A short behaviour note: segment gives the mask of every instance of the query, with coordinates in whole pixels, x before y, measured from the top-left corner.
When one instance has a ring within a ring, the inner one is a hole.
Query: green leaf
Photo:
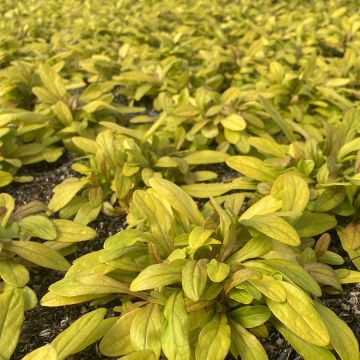
[[[181,260],[178,260],[171,263],[163,263],[151,265],[144,269],[132,282],[130,288],[131,291],[140,291],[149,289],[153,289],[159,287],[169,285],[181,281],[182,275],[182,268],[185,262]]]
[[[179,187],[169,181],[162,179],[153,178],[149,180],[150,184],[155,190],[159,195],[160,197],[165,199],[171,206],[182,214],[186,216],[190,221],[196,225],[201,225],[204,223],[204,219],[196,204],[192,198],[187,194]]]
[[[85,178],[83,179],[73,178],[69,178],[65,180],[60,184],[55,186],[53,190],[54,194],[49,203],[48,207],[51,211],[56,212],[58,211],[67,205],[83,187],[89,183],[89,180]]]
[[[275,168],[267,165],[261,160],[257,158],[249,156],[232,156],[226,160],[226,163],[229,167],[234,169],[244,175],[252,179],[262,182],[272,183],[278,175],[278,170]]]
[[[57,73],[57,72],[47,65],[43,64],[41,64],[39,68],[39,74],[42,81],[46,88],[56,97],[60,100],[66,95],[66,89],[61,78]]]
[[[167,300],[164,311],[164,317],[165,319],[162,326],[162,334],[161,339],[162,345],[162,349],[168,360],[190,360],[189,328],[188,317],[185,307],[183,296],[181,291],[172,294]]]
[[[89,240],[93,239],[96,235],[96,231],[87,226],[80,224],[78,224],[72,221],[64,219],[56,219],[52,220],[57,232],[57,236],[56,240],[61,242],[65,242],[69,243]]]
[[[256,184],[249,180],[242,179],[242,181],[234,181],[230,183],[202,183],[186,185],[182,185],[181,188],[188,194],[193,197],[202,198],[216,197],[221,195],[232,190],[256,190]]]
[[[4,227],[6,226],[11,215],[15,215],[13,213],[15,206],[15,202],[13,198],[9,195],[5,193],[1,193],[0,196],[0,207],[6,210],[0,213],[0,226]]]
[[[51,221],[47,217],[40,215],[32,215],[34,216],[29,216],[22,219],[19,223],[20,227],[26,230],[31,236],[46,240],[55,240],[57,236],[56,229]]]
[[[119,359],[124,360],[156,360],[157,358],[155,354],[152,351],[148,350],[140,350],[124,356]]]
[[[13,181],[13,176],[8,172],[0,170],[0,188],[3,187],[4,187],[9,184]]]
[[[279,176],[274,182],[271,191],[272,196],[278,199],[282,199],[282,210],[285,212],[293,212],[298,215],[290,218],[293,219],[299,216],[301,216],[305,208],[308,203],[310,196],[310,192],[306,181],[301,177],[295,173],[286,173]]]
[[[240,355],[242,360],[267,360],[268,357],[263,347],[256,337],[245,329],[244,327],[232,320],[230,321],[231,331],[231,351],[236,358]]]
[[[71,266],[62,255],[46,246],[46,245],[29,241],[12,241],[11,243],[6,245],[7,249],[14,252],[18,255],[27,260],[43,267],[61,271],[65,271]]]
[[[207,273],[211,281],[216,282],[221,282],[226,279],[230,272],[230,266],[224,263],[218,262],[216,259],[212,259],[208,265],[207,266]]]
[[[297,264],[293,262],[283,259],[269,259],[267,260],[262,260],[261,262],[271,266],[280,272],[288,278],[292,282],[313,294],[314,296],[319,297],[322,295],[321,288],[313,278],[304,268]]]
[[[293,227],[281,218],[275,215],[256,215],[249,219],[239,220],[240,224],[254,228],[258,231],[273,239],[289,245],[295,246],[300,245],[300,239],[298,234]]]
[[[339,162],[343,161],[346,156],[352,152],[357,151],[360,149],[360,138],[356,138],[356,139],[344,144],[340,149],[337,155],[337,161]]]
[[[29,273],[27,269],[22,265],[15,262],[11,260],[0,260],[0,276],[3,280],[5,282],[10,285],[14,287],[24,287],[28,283],[29,279]]]
[[[296,140],[292,129],[289,122],[284,119],[272,104],[268,100],[261,96],[259,96],[259,99],[262,105],[265,109],[270,115],[272,119],[279,127],[283,132],[290,143],[294,142]]]
[[[355,250],[360,247],[360,223],[358,223],[350,222],[345,228],[343,232],[343,236],[342,238],[349,248]]]
[[[268,298],[275,302],[284,302],[286,299],[286,292],[284,288],[280,282],[268,275],[261,275],[260,279],[254,276],[247,281]]]
[[[10,359],[16,347],[19,337],[24,316],[24,300],[22,295],[20,289],[9,289],[0,295],[0,357],[3,359]]]
[[[305,212],[293,225],[296,230],[298,234],[301,238],[315,236],[323,233],[335,227],[337,222],[334,216],[326,214],[311,212]]]
[[[248,143],[252,146],[254,147],[261,153],[274,156],[280,158],[284,157],[286,153],[282,146],[276,142],[272,140],[264,138],[256,137],[249,137],[248,139]]]
[[[213,164],[225,162],[229,155],[226,153],[221,152],[212,150],[203,150],[199,151],[196,151],[188,155],[183,158],[189,165],[198,165]]]
[[[314,303],[316,309],[319,313],[329,333],[330,337],[330,343],[335,350],[339,355],[342,360],[351,360],[359,358],[359,345],[357,340],[355,336],[351,330],[343,320],[342,320],[332,311],[318,302]]]
[[[195,356],[196,360],[224,360],[229,351],[231,340],[230,336],[231,334],[230,326],[228,325],[226,315],[218,313],[220,314],[216,314],[214,318],[204,326],[200,332],[197,343],[195,349]]]
[[[303,340],[317,346],[326,346],[329,344],[330,340],[329,334],[324,324],[316,310],[311,300],[303,292],[293,285],[282,281],[282,285],[286,292],[286,300],[283,302],[277,302],[268,298],[266,300],[267,305],[271,311],[286,327]]]
[[[129,291],[128,287],[117,281],[105,275],[99,274],[91,274],[89,275],[80,273],[80,274],[65,278],[49,286],[49,291],[57,294],[63,296],[69,296],[69,297],[93,294],[124,293],[128,293]]]
[[[106,309],[102,308],[90,312],[84,315],[77,320],[69,327],[56,337],[51,343],[56,350],[57,354],[57,360],[65,359],[69,356],[78,352],[79,352],[89,345],[90,345],[88,341],[92,335],[101,324],[106,313]],[[99,339],[94,339],[94,342],[98,340]]]
[[[246,127],[246,123],[244,119],[241,115],[237,114],[232,114],[228,116],[220,121],[222,125],[225,129],[228,129],[234,131],[241,131],[245,129]]]
[[[229,265],[240,263],[246,260],[259,257],[269,252],[272,248],[272,240],[268,237],[260,235],[253,238],[246,242],[244,246],[240,249],[231,255],[226,261]]]
[[[239,308],[235,310],[230,313],[230,317],[235,321],[242,326],[246,328],[253,328],[259,326],[263,324],[270,319],[271,315],[270,310],[266,306],[260,305],[254,305],[252,306],[244,306]]]
[[[205,258],[200,260],[188,260],[185,265],[182,269],[182,287],[185,294],[188,298],[195,302],[199,300],[206,286],[207,278],[207,264],[208,262]]]
[[[43,346],[33,351],[24,357],[23,358],[22,360],[57,360],[57,354],[55,348],[50,344]]]
[[[323,360],[336,360],[335,356],[330,351],[325,348],[311,344],[308,342],[303,340],[288,329],[278,321],[272,321],[276,328],[299,354],[306,360],[322,359]]]
[[[160,358],[161,346],[161,321],[160,309],[158,304],[148,304],[143,308],[135,315],[134,319],[131,324],[130,333],[130,339],[134,349],[139,350],[151,350],[155,354],[156,358]]]
[[[191,231],[189,235],[189,245],[190,249],[195,250],[199,248],[204,245],[208,244],[211,240],[210,236],[212,235],[213,231],[214,230],[204,229],[204,228],[200,226],[195,226]]]
[[[126,313],[121,316],[107,332],[102,339],[100,343],[99,348],[101,353],[107,356],[117,356],[129,354],[135,350],[130,338],[130,333],[131,325],[137,315],[141,309],[137,309],[133,310]]]
[[[282,208],[282,201],[277,199],[270,195],[267,195],[262,198],[255,203],[251,206],[240,216],[239,221],[249,219],[256,215],[264,215],[273,213]]]

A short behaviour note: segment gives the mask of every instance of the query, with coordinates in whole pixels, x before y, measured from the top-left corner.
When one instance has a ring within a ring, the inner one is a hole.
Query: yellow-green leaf
[[[55,349],[51,344],[47,344],[47,345],[41,347],[33,351],[24,357],[23,358],[22,360],[57,360],[57,354]]]
[[[52,222],[46,217],[41,215],[32,215],[34,216],[29,216],[22,219],[19,223],[20,227],[24,229],[33,237],[40,238],[46,240],[52,240],[56,239],[57,234],[56,229]]]
[[[162,326],[162,334],[161,339],[162,345],[162,349],[168,360],[190,360],[189,328],[188,315],[186,310],[182,292],[179,291],[172,294],[167,300],[164,311],[164,317],[165,319]]]
[[[216,282],[220,282],[226,279],[230,272],[230,267],[228,264],[222,263],[216,260],[217,259],[212,259],[208,265],[207,266],[207,273],[211,281]]]
[[[93,239],[96,235],[96,231],[87,226],[80,224],[74,222],[69,220],[63,219],[56,219],[51,221],[55,226],[57,232],[57,236],[56,240],[62,242],[76,242],[89,240]]]
[[[155,288],[172,284],[181,281],[182,275],[182,268],[185,262],[181,260],[178,260],[171,263],[163,263],[151,265],[144,269],[132,282],[130,288],[131,291],[140,291]]]
[[[305,341],[318,346],[327,346],[330,341],[330,337],[325,325],[321,319],[312,302],[307,295],[306,295],[294,285],[286,282],[281,282],[286,292],[286,300],[283,302],[277,302],[268,298],[266,300],[267,305],[273,314],[291,331]]]
[[[199,300],[206,286],[207,278],[207,263],[208,261],[204,259],[198,260],[188,260],[182,269],[182,287],[185,294],[190,299],[195,302]]]
[[[314,304],[322,319],[326,326],[330,336],[330,343],[338,354],[342,360],[349,360],[358,359],[360,354],[358,341],[353,333],[346,323],[342,320],[332,311],[316,301]]]
[[[295,246],[300,245],[300,239],[298,234],[293,227],[281,218],[275,215],[257,215],[248,219],[240,220],[240,224],[245,226],[254,228],[258,231],[273,239],[289,245]]]
[[[225,314],[217,313],[213,319],[204,326],[200,332],[197,343],[195,349],[195,360],[224,360],[229,351],[231,340],[231,331],[230,327],[227,322]]]

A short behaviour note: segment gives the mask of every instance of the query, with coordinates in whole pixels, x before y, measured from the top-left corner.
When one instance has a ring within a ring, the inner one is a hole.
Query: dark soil
[[[12,359],[19,360],[29,352],[52,341],[60,332],[64,330],[82,315],[91,310],[89,304],[81,304],[63,307],[51,308],[38,306],[27,312],[19,342]],[[54,164],[43,163],[29,166],[21,170],[20,175],[31,175],[35,178],[32,183],[18,184],[13,184],[1,190],[12,195],[15,199],[17,204],[23,204],[36,199],[47,203],[51,196],[52,188],[68,176],[77,176],[70,168],[74,158],[72,154],[66,154]],[[360,339],[360,284],[344,286],[344,294],[337,296],[324,296],[324,303],[335,312],[351,327],[358,339]],[[107,237],[123,229],[125,225],[125,217],[112,218],[101,214],[97,220],[90,225],[98,232],[96,239],[80,244],[78,250],[68,258],[73,260],[87,253],[101,249],[104,241]],[[302,359],[277,332],[272,331],[270,337],[262,341],[270,360],[298,360]],[[37,293],[39,300],[47,291],[48,286],[63,277],[62,273],[48,269],[34,267],[31,271],[31,279],[28,285]],[[100,354],[95,344],[70,358],[73,360],[84,360],[111,359]],[[210,169],[218,172],[220,178],[216,181],[229,181],[238,175],[223,165],[213,165]],[[348,268],[352,266],[347,258]]]

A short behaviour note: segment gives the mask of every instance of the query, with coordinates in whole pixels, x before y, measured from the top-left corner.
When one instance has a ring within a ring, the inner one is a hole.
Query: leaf
[[[252,146],[256,148],[259,152],[265,154],[280,158],[284,157],[286,153],[282,146],[276,142],[272,140],[264,138],[258,137],[249,137],[248,139],[248,143]]]
[[[236,357],[240,356],[242,360],[267,360],[268,357],[263,347],[256,337],[239,324],[232,320],[230,321],[231,329],[231,350],[234,356]]]
[[[181,188],[188,194],[193,197],[202,198],[216,197],[221,195],[232,190],[256,190],[256,185],[249,180],[243,180],[242,182],[238,181],[229,183],[202,183],[186,185],[182,185]]]
[[[209,239],[213,232],[213,230],[208,229],[204,229],[204,228],[200,226],[195,226],[191,231],[189,235],[189,241],[188,239],[190,249],[195,250],[196,250],[202,246],[207,244],[209,243]]]
[[[63,296],[69,296],[69,297],[93,294],[124,293],[128,293],[129,291],[128,287],[117,281],[108,276],[100,274],[91,274],[89,275],[80,273],[80,274],[73,276],[65,278],[50,285],[49,290],[54,293]]]
[[[0,170],[0,188],[3,187],[4,187],[9,184],[13,181],[13,176],[8,172]]]
[[[293,227],[281,218],[275,215],[256,215],[249,219],[239,220],[240,224],[254,228],[258,231],[273,239],[289,245],[295,246],[300,245],[300,239],[298,234]]]
[[[188,260],[185,265],[182,269],[182,287],[185,294],[188,298],[195,302],[199,300],[206,286],[207,278],[207,259],[202,259],[200,260]]]
[[[153,195],[147,192],[143,191],[136,191],[133,196],[133,204],[138,208],[139,212],[143,214],[149,224],[151,231],[159,240],[159,250],[161,254],[168,255],[172,251],[174,246],[171,236],[172,217],[171,215],[162,202]]]
[[[66,91],[65,87],[61,78],[57,73],[57,72],[47,65],[43,64],[42,63],[39,67],[39,74],[41,79],[43,83],[50,92],[56,97],[60,100],[66,95]]]
[[[152,351],[148,350],[140,350],[124,356],[119,359],[124,360],[156,360],[157,358],[155,354]]]
[[[130,333],[131,325],[137,315],[141,309],[137,308],[138,309],[133,310],[122,315],[107,332],[102,339],[100,343],[99,348],[101,353],[107,356],[116,356],[125,355],[130,353],[135,350],[130,338]]]
[[[27,269],[23,265],[19,264],[12,260],[0,260],[0,276],[3,280],[5,282],[10,285],[14,287],[24,287],[29,281],[29,273]]]
[[[226,261],[229,265],[240,263],[246,260],[259,257],[269,252],[272,248],[272,240],[265,236],[260,235],[253,238],[246,242],[244,246],[240,249],[231,255]]]
[[[254,276],[248,279],[248,282],[267,297],[273,301],[278,302],[284,302],[286,299],[286,292],[284,288],[281,283],[277,281],[269,275],[262,275],[259,279]]]
[[[148,304],[143,308],[135,315],[134,319],[131,324],[130,333],[130,339],[134,349],[139,350],[150,350],[154,353],[156,358],[160,358],[161,346],[161,319],[159,305],[157,304]]]
[[[309,237],[321,234],[335,227],[337,223],[335,217],[331,215],[313,212],[305,212],[293,225],[296,230],[298,234],[301,238]]]
[[[261,260],[261,262],[273,267],[287,277],[292,282],[313,294],[314,296],[319,297],[322,295],[321,288],[317,283],[305,269],[296,263],[283,259],[269,259],[267,260]]]
[[[235,321],[242,326],[246,328],[253,328],[259,326],[263,324],[269,320],[271,316],[271,312],[266,306],[260,305],[253,305],[251,306],[244,306],[239,308],[235,310],[230,313],[230,317]]]
[[[345,228],[343,232],[343,240],[351,249],[355,250],[360,247],[360,223],[358,223],[350,222]]]
[[[195,356],[196,360],[224,360],[229,351],[231,340],[231,332],[230,327],[227,322],[225,314],[217,313],[213,319],[204,326],[200,332],[197,343],[195,349]]]
[[[48,207],[51,211],[56,212],[58,211],[67,205],[83,187],[89,183],[89,180],[85,178],[83,179],[73,178],[69,178],[65,180],[60,184],[55,186],[53,190],[54,194],[49,203]]]
[[[226,279],[230,272],[230,266],[224,263],[218,262],[216,259],[212,259],[208,265],[207,266],[207,273],[211,281],[216,282],[221,282]]]
[[[178,260],[171,263],[163,263],[151,265],[144,269],[132,282],[130,286],[130,291],[140,291],[149,289],[153,289],[159,287],[169,285],[181,281],[182,277],[182,268],[185,262],[181,260]]]
[[[106,309],[102,308],[90,312],[84,315],[77,320],[70,326],[56,337],[51,343],[56,350],[57,354],[57,360],[65,359],[69,356],[78,352],[79,352],[89,345],[88,340],[100,325],[103,321],[103,319],[106,313]],[[94,342],[98,340],[99,339],[95,339]]]
[[[96,235],[96,231],[87,226],[80,224],[78,224],[72,221],[64,219],[56,219],[52,220],[57,232],[57,236],[56,240],[61,242],[65,242],[69,243],[89,240],[93,239]]]
[[[266,303],[271,311],[286,327],[303,340],[317,346],[327,346],[330,340],[328,332],[323,322],[315,309],[311,300],[301,291],[296,287],[286,282],[281,282],[286,292],[286,300],[283,302],[277,302],[267,298]]]
[[[226,160],[226,164],[231,168],[232,168],[244,175],[252,179],[262,182],[272,183],[278,175],[278,171],[276,168],[268,166],[261,160],[257,158],[249,156],[232,156]]]
[[[342,360],[351,360],[359,358],[359,345],[357,340],[355,336],[351,330],[344,321],[339,318],[335,313],[326,307],[316,301],[314,304],[322,319],[325,324],[330,336],[330,343],[338,354]]]
[[[201,225],[204,223],[204,219],[196,204],[192,198],[187,194],[179,187],[169,181],[162,179],[157,178],[153,178],[149,180],[150,184],[160,196],[166,200],[171,206],[182,214],[186,216],[190,221],[196,225]]]
[[[260,102],[265,109],[270,115],[272,119],[279,127],[283,132],[290,143],[294,142],[296,140],[292,129],[289,122],[284,119],[279,113],[273,105],[268,100],[261,96],[259,96],[259,98]]]
[[[279,176],[274,182],[271,191],[272,196],[278,199],[282,199],[282,210],[285,212],[293,212],[299,214],[294,217],[291,217],[291,219],[298,218],[296,217],[301,216],[305,208],[308,203],[310,196],[310,192],[306,181],[301,177],[295,173],[286,173]]]
[[[47,345],[41,347],[33,351],[24,357],[23,358],[22,360],[57,360],[57,354],[55,349],[51,344],[47,344]]]
[[[20,220],[19,225],[28,232],[31,236],[46,240],[55,240],[57,236],[56,229],[51,221],[47,217],[40,215],[29,216],[24,218]]]
[[[196,151],[188,155],[183,158],[189,165],[198,165],[213,164],[225,162],[229,155],[226,153],[221,152],[212,150],[203,150],[199,151]]]
[[[11,243],[6,245],[7,249],[14,252],[18,255],[27,260],[43,267],[61,271],[65,271],[71,266],[62,255],[46,246],[46,245],[29,241],[12,241]]]
[[[357,138],[353,140],[346,143],[340,148],[338,153],[337,156],[337,161],[339,162],[343,161],[346,156],[352,152],[357,151],[360,149],[360,138]]]
[[[186,311],[183,297],[181,291],[172,294],[167,300],[164,311],[164,322],[162,326],[162,335],[161,337],[162,349],[168,360],[190,360],[189,330],[188,315]]]
[[[262,198],[255,203],[251,206],[240,216],[239,221],[242,220],[249,219],[256,215],[264,215],[273,213],[280,209],[282,206],[282,201],[277,199],[270,195],[267,195]]]
[[[360,282],[360,272],[346,269],[336,269],[335,272],[340,283],[343,284],[356,283]]]
[[[20,290],[14,288],[3,292],[0,296],[0,357],[4,359],[10,359],[16,347],[19,337],[24,316],[24,300]]]
[[[241,115],[237,114],[232,114],[221,120],[221,123],[224,128],[227,129],[234,131],[241,131],[245,129],[246,127],[246,123],[244,119]]]
[[[291,345],[296,351],[298,353],[306,360],[322,359],[323,360],[334,360],[336,359],[334,355],[328,349],[311,344],[308,342],[303,340],[288,329],[278,321],[274,321],[273,323],[277,329]]]
[[[0,208],[5,208],[6,210],[0,213],[0,226],[4,228],[7,224],[10,217],[14,215],[13,211],[14,211],[15,206],[15,202],[13,198],[9,195],[5,193],[1,193],[0,196]]]

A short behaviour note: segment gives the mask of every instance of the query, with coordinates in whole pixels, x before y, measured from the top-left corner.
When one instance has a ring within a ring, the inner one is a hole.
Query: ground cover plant
[[[351,328],[337,314],[339,309],[326,307],[327,299],[345,299],[346,290],[360,283],[360,18],[357,1],[311,1],[147,0],[25,1],[3,0],[0,4],[0,342],[0,359],[49,359],[119,357],[126,360],[165,359],[171,360],[240,358],[244,360],[275,358],[265,343],[276,332],[292,346],[296,359],[359,359],[360,317]],[[38,346],[30,345],[23,351],[22,325],[33,309],[52,309],[65,314],[78,304],[86,310],[71,319],[70,326]],[[53,169],[66,158],[66,175],[51,180],[51,197],[42,203],[33,196],[26,204],[17,196],[38,183],[38,173],[32,169]],[[37,267],[50,279],[38,295],[33,285]],[[98,222],[108,225],[94,247],[85,245],[95,239]],[[291,356],[283,351],[278,359]]]

